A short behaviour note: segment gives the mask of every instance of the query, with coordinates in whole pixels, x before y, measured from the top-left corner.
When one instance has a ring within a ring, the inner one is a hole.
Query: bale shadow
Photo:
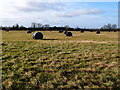
[[[59,39],[41,39],[44,40],[61,40]]]

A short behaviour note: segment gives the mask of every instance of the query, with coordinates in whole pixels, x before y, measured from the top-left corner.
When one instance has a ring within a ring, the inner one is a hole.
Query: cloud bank
[[[40,11],[44,12],[43,11],[53,10],[58,11],[59,10],[63,10],[65,6],[65,4],[63,3],[59,3],[51,2],[47,3],[43,2],[27,2],[27,5],[23,7],[16,7],[17,9],[23,12],[42,12]]]
[[[80,10],[70,11],[72,12],[59,13],[58,16],[65,17],[72,17],[82,15],[87,15],[94,14],[92,15],[99,14],[105,13],[101,10],[97,9],[78,9]]]

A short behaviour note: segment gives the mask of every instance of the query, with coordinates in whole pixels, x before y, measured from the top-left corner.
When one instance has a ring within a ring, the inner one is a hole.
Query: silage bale
[[[63,33],[66,34],[68,32],[66,31]]]
[[[31,30],[32,32],[36,30]]]
[[[30,30],[28,30],[27,33],[32,33],[32,31]]]
[[[63,33],[63,30],[59,30],[59,33]]]
[[[66,35],[67,36],[72,36],[72,33],[71,32],[67,32]]]
[[[43,34],[40,32],[35,32],[33,35],[33,39],[43,39]]]
[[[100,34],[100,31],[98,30],[97,29],[96,34]]]
[[[93,32],[93,30],[90,30],[90,32]]]
[[[11,30],[7,29],[5,31],[9,32]]]
[[[80,30],[81,33],[84,33],[84,30]]]

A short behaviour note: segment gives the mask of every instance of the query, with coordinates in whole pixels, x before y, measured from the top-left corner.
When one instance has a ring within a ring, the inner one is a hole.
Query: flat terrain
[[[44,39],[42,40],[35,40],[32,38],[33,32],[29,34],[25,31],[10,31],[8,32],[2,31],[2,37],[3,43],[1,43],[3,52],[2,53],[2,76],[3,88],[6,89],[21,89],[19,90],[28,89],[53,88],[107,88],[115,88],[120,87],[118,77],[118,32],[102,32],[98,35],[94,32],[86,32],[82,33],[75,31],[72,32],[74,36],[70,37],[66,37],[63,33],[59,33],[56,31],[40,31],[44,34]]]

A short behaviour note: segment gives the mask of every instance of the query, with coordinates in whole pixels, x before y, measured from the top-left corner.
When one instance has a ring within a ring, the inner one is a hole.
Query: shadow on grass
[[[58,39],[41,39],[44,40],[60,40]]]
[[[61,40],[59,39],[34,39],[37,40]]]

